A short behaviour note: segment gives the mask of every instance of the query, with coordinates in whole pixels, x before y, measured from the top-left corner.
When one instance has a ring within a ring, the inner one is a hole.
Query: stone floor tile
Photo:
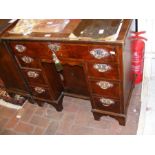
[[[73,124],[74,124],[75,118],[75,114],[73,113],[65,113],[63,116],[63,117],[59,123],[58,130],[57,128],[56,134],[70,134],[70,130]]]
[[[59,125],[60,124],[56,121],[52,121],[49,125],[44,133],[46,135],[54,135],[56,132]]]
[[[75,119],[75,123],[73,123],[81,126],[87,126],[90,120],[93,120],[93,117],[91,112],[88,112],[84,111],[86,112],[81,112],[79,111],[76,115]]]
[[[6,108],[4,108],[1,110],[1,114],[0,115],[6,118],[10,118],[14,116],[16,114],[17,110],[5,107]]]
[[[69,132],[73,135],[107,135],[108,134],[108,130],[103,128],[104,129],[92,128],[86,126],[82,126],[76,125],[71,128],[71,132]]]
[[[5,129],[1,131],[0,134],[1,135],[16,135],[16,132],[13,131],[8,129]]]
[[[38,107],[35,112],[35,115],[42,116],[43,116],[45,112],[45,108],[39,107]]]
[[[5,128],[8,129],[13,129],[17,124],[20,119],[15,117],[16,116],[13,117],[6,123]]]
[[[32,134],[34,129],[34,126],[23,122],[19,122],[17,126],[15,127],[15,131],[18,132],[20,132],[24,134],[24,133],[28,134]]]
[[[46,128],[48,125],[50,121],[48,120],[50,119],[45,118],[35,115],[34,114],[30,121],[31,124],[38,125],[38,126]]]
[[[107,121],[103,120],[97,121],[93,119],[91,119],[90,121],[89,119],[88,126],[89,127],[100,129],[106,129],[110,128],[111,124],[110,121]]]
[[[46,118],[59,121],[62,117],[64,113],[65,112],[58,112],[54,109],[47,108],[45,111],[43,116]]]
[[[44,134],[44,132],[45,128],[39,127],[35,127],[33,134],[34,135],[40,135]]]
[[[20,113],[21,119],[22,121],[29,122],[31,118],[35,112],[36,109],[35,108],[32,108],[28,109],[24,109],[22,113],[21,115]]]
[[[66,104],[64,102],[64,112],[71,112],[76,113],[79,109],[79,105],[78,105],[74,103]]]
[[[0,129],[1,129],[5,126],[8,121],[8,118],[6,118],[0,117]]]

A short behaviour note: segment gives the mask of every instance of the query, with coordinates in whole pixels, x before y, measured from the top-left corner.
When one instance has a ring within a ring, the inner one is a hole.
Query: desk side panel
[[[1,40],[0,43],[0,76],[3,81],[5,86],[7,89],[19,91],[23,92],[27,92],[27,90],[23,80],[19,72],[14,60],[13,59],[13,58],[4,46],[4,45]]]

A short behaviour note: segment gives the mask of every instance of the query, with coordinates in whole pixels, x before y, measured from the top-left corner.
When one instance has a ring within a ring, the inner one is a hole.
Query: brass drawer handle
[[[111,54],[110,53],[104,49],[94,49],[90,51],[91,56],[92,55],[97,59],[99,59],[107,57]]]
[[[26,56],[24,56],[21,58],[25,63],[29,63],[33,62],[34,59],[30,57]]]
[[[103,106],[109,106],[115,103],[113,100],[104,98],[100,98],[100,102],[101,102]]]
[[[105,81],[100,81],[96,83],[101,89],[107,89],[113,87],[113,84],[109,82]]]
[[[100,72],[105,72],[111,70],[113,68],[109,65],[103,64],[95,64],[94,63],[93,68],[99,71]]]
[[[32,71],[28,71],[27,73],[28,77],[32,78],[36,78],[40,75],[36,72]]]
[[[35,91],[40,94],[45,92],[45,89],[44,89],[40,87],[35,87]]]
[[[56,44],[49,44],[48,47],[51,51],[55,52],[60,50],[60,45]]]
[[[21,53],[25,51],[26,49],[26,47],[22,45],[16,45],[15,48],[19,53]]]

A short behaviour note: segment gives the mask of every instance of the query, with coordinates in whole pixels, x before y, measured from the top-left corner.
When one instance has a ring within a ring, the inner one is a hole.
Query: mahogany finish
[[[107,57],[101,58],[100,61],[104,61],[103,60],[107,62],[118,62],[118,58],[117,49],[114,45],[114,47],[106,45],[102,46],[104,45],[99,45],[83,44],[60,44],[62,43],[58,44],[60,46],[60,50],[57,51],[57,55],[60,59],[63,58],[80,59],[88,60],[92,60],[96,61],[96,58],[90,54],[91,51],[95,49],[102,49],[104,48],[109,54],[109,56]],[[111,54],[109,53],[113,51],[117,52],[115,54]]]
[[[37,84],[37,86],[32,86],[31,84],[32,95],[33,93],[34,97],[38,98],[47,99],[51,100],[52,99],[52,95],[51,97],[50,92],[48,88],[40,86],[40,88]],[[43,90],[43,92],[41,93],[37,92],[37,87],[39,90],[39,88]]]
[[[63,108],[62,103],[64,94],[69,94],[76,97],[85,97],[90,99],[92,107],[92,111],[95,120],[99,120],[101,116],[108,115],[118,120],[121,125],[125,125],[127,114],[127,110],[133,86],[134,77],[130,74],[131,66],[131,59],[130,42],[128,38],[130,35],[130,31],[135,29],[134,28],[132,20],[124,20],[118,36],[116,40],[112,41],[101,39],[116,32],[121,20],[96,20],[96,25],[94,20],[71,20],[70,24],[65,28],[63,32],[54,34],[52,33],[50,37],[45,37],[45,34],[33,33],[27,36],[20,34],[9,34],[9,30],[13,28],[15,24],[14,24],[1,36],[3,47],[4,48],[0,53],[1,54],[5,55],[6,59],[10,59],[11,62],[7,64],[1,60],[0,62],[3,66],[13,68],[8,70],[4,68],[3,70],[5,78],[8,74],[12,74],[12,81],[9,81],[9,75],[8,80],[4,81],[5,85],[12,84],[12,82],[17,80],[17,85],[11,86],[20,90],[25,90],[38,104],[42,106],[44,101],[53,105],[57,111],[61,111]],[[105,34],[96,34],[102,27],[105,27]],[[70,37],[75,35],[78,39]],[[11,63],[15,64],[10,67]],[[18,93],[18,91],[14,91],[14,93]],[[60,63],[57,64],[58,59]]]
[[[48,41],[47,43],[43,42],[45,43],[39,42],[40,43],[36,42],[24,41],[25,42],[21,41],[14,41],[10,42],[10,45],[13,50],[14,54],[17,55],[25,55],[31,57],[36,57],[37,54],[37,58],[44,59],[51,59],[52,55],[52,54],[49,48],[48,47]],[[19,52],[16,48],[16,45],[21,45],[25,47],[25,50],[23,52]]]
[[[92,80],[90,81],[91,89],[92,94],[97,94],[99,95],[111,97],[119,99],[120,97],[120,84],[119,82],[115,82],[106,80]],[[107,82],[111,85],[112,85],[111,87],[103,89],[104,88],[100,88],[102,87],[97,84],[98,83],[100,82]]]
[[[115,99],[112,99],[110,96],[110,98],[114,103],[108,106],[107,104],[107,106],[103,105],[104,104],[100,101],[103,99],[103,96],[95,96],[94,94],[93,99],[94,102],[93,103],[93,108],[96,109],[100,109],[106,111],[108,111],[112,112],[119,113],[121,112],[120,107],[120,101]],[[108,97],[104,97],[104,98],[109,99]]]
[[[63,70],[62,74],[64,78],[64,82],[63,80],[64,86],[64,90],[69,93],[72,93],[85,96],[89,96],[89,94],[86,81],[85,74],[82,66],[74,65],[76,66],[64,65],[63,66]]]
[[[2,42],[1,37],[1,36],[4,32],[11,24],[7,22],[11,20],[0,20],[0,77],[4,83],[5,88],[8,92],[9,93],[13,93],[15,92],[22,95],[28,96],[28,93],[29,91],[18,67],[15,61],[16,60],[13,60],[12,56],[5,47],[5,44]]]
[[[97,63],[93,62],[88,62],[87,64],[88,72],[88,76],[91,77],[96,77],[108,79],[114,80],[118,80],[120,79],[119,70],[118,64],[111,64],[107,63],[95,62]],[[101,65],[106,66],[104,67],[108,69],[106,70],[105,68],[105,71],[102,71],[102,67],[101,70],[99,67],[97,68],[96,66],[100,66]]]
[[[35,57],[31,57],[24,54],[21,55],[17,54],[19,55],[15,55],[15,58],[19,66],[19,67],[24,69],[25,68],[40,69],[41,67],[39,59]],[[31,63],[27,63],[23,60],[25,59],[30,59],[33,61]]]
[[[46,85],[46,84],[45,80],[43,76],[43,72],[41,70],[35,69],[31,70],[33,69],[22,69],[22,73],[23,73],[28,82],[29,83],[33,85],[34,84]]]

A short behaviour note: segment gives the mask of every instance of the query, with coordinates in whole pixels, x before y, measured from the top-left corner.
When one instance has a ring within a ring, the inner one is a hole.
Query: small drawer
[[[50,89],[41,86],[31,86],[32,94],[36,97],[49,100],[53,98],[51,96],[49,90]]]
[[[103,61],[104,59],[104,62],[119,62],[118,59],[119,57],[118,56],[117,47],[109,45],[93,45],[89,46],[88,50],[88,54],[87,59],[92,60],[99,60]]]
[[[105,97],[101,96],[93,96],[93,109],[95,109],[107,111],[118,113],[120,113],[121,109],[120,111],[120,101],[118,100]]]
[[[87,64],[88,68],[88,75],[91,77],[100,77],[113,80],[118,80],[119,78],[119,69],[117,64],[113,64],[101,63],[88,62]]]
[[[46,83],[43,76],[42,71],[37,71],[39,70],[35,71],[37,70],[22,69],[22,71],[25,76],[27,80],[30,84],[40,84],[45,85]]]
[[[34,68],[40,68],[40,65],[39,60],[33,57],[32,57],[25,55],[19,55],[17,56],[16,54],[16,59],[19,64],[20,67],[23,68],[21,67]]]
[[[37,56],[38,58],[45,59],[51,59],[52,55],[52,53],[48,46],[48,42],[37,42],[21,41],[12,41],[11,40],[10,45],[13,50],[13,51],[16,55],[20,54],[21,55],[26,55],[32,57],[33,57]]]
[[[70,44],[58,44],[59,48],[59,50],[57,50],[56,54],[60,59],[63,58],[79,59],[81,59],[85,57],[86,55],[87,57],[88,51],[88,46],[86,45]]]
[[[103,96],[118,98],[119,100],[120,96],[120,83],[118,82],[109,81],[105,80],[91,80],[90,84],[92,93],[95,94]]]

